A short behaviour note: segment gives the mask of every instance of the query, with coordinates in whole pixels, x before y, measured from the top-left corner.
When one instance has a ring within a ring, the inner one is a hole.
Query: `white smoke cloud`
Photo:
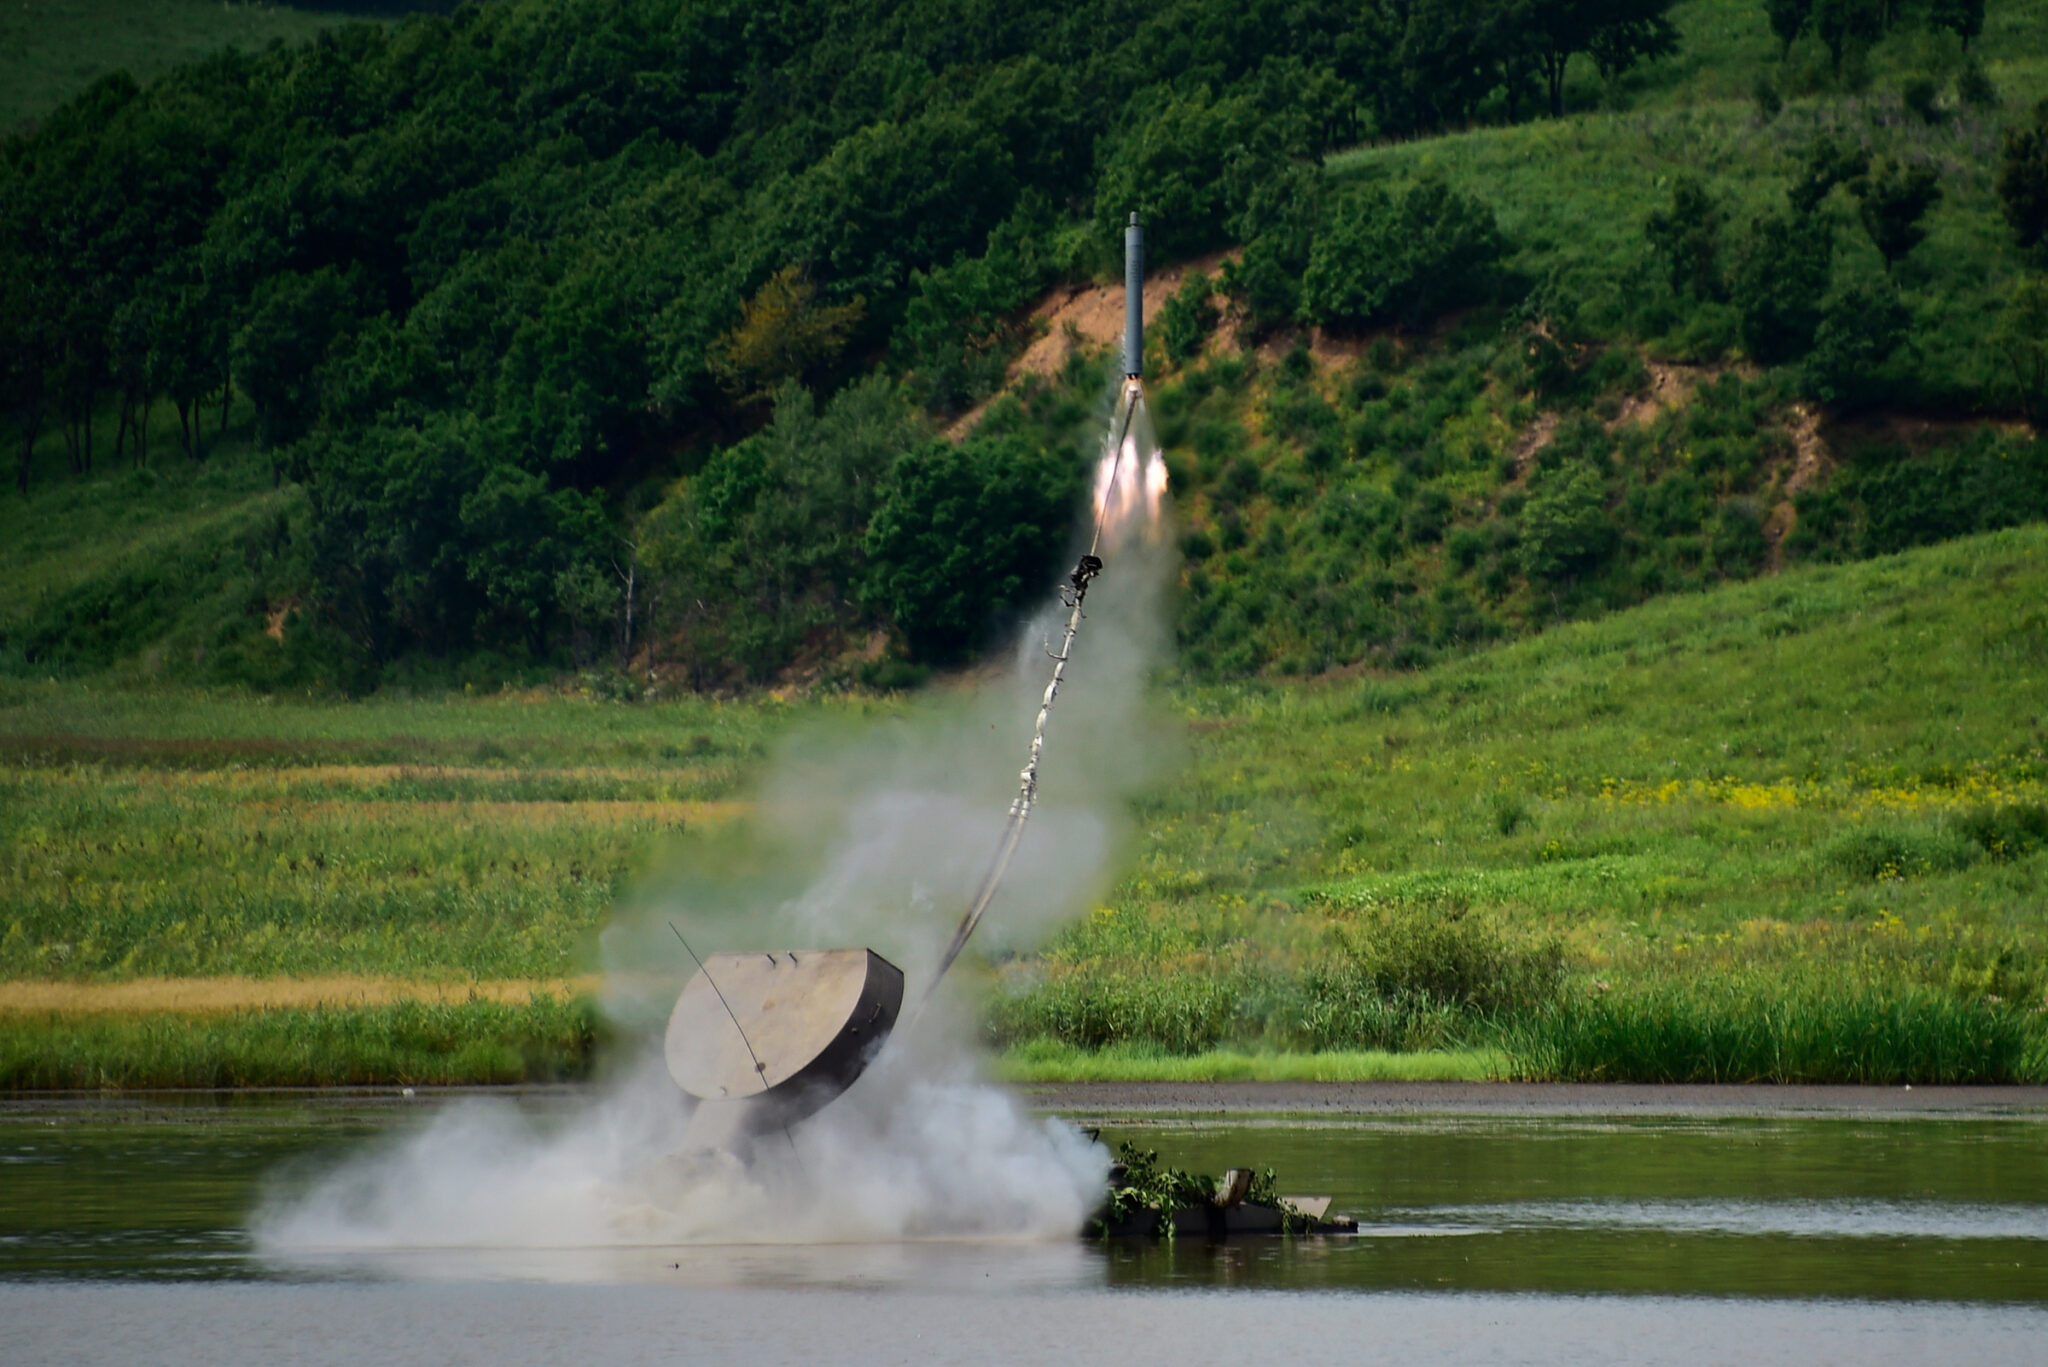
[[[583,1114],[551,1124],[535,1119],[510,1100],[473,1098],[453,1103],[420,1130],[367,1146],[299,1192],[276,1191],[253,1223],[258,1252],[278,1264],[463,1250],[495,1254],[716,1244],[833,1243],[947,1239],[1040,1240],[1073,1236],[1104,1189],[1108,1159],[1102,1148],[1063,1122],[1033,1118],[1006,1091],[969,1080],[920,1076],[903,1055],[880,1064],[853,1091],[806,1124],[756,1140],[751,1152],[697,1149],[689,1143],[689,1111],[658,1059],[650,1059]]]
[[[852,1091],[789,1133],[755,1143],[747,1155],[705,1150],[706,1125],[691,1130],[690,1106],[656,1059],[617,1077],[584,1115],[549,1128],[507,1102],[459,1101],[419,1132],[372,1147],[301,1192],[273,1195],[255,1223],[260,1251],[277,1258],[450,1247],[513,1249],[983,1237],[1071,1237],[1103,1194],[1108,1155],[1061,1122],[1034,1119],[1003,1090],[974,1080],[973,1009],[956,995],[899,1033]],[[602,938],[607,1012],[625,1033],[653,1040],[693,968],[670,925],[702,956],[719,950],[869,947],[905,969],[907,1023],[1001,831],[1066,611],[1053,597],[1020,632],[1008,669],[977,687],[944,687],[878,722],[802,727],[773,756],[744,830],[703,834],[623,906]],[[1175,564],[1161,537],[1125,536],[1096,585],[1048,732],[1038,807],[973,948],[999,952],[1025,950],[1104,894],[1129,832],[1129,799],[1178,757],[1171,735],[1146,708],[1147,681],[1167,648],[1161,601]],[[1155,479],[1151,459],[1129,461],[1130,479]]]

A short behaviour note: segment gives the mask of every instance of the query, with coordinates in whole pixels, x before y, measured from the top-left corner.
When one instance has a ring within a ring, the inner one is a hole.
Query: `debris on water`
[[[1113,1239],[1254,1234],[1354,1234],[1357,1222],[1348,1216],[1328,1216],[1331,1197],[1279,1196],[1273,1169],[1230,1168],[1219,1178],[1189,1172],[1162,1164],[1156,1151],[1120,1143],[1117,1161],[1110,1170],[1108,1200],[1090,1221],[1086,1232],[1092,1237]]]

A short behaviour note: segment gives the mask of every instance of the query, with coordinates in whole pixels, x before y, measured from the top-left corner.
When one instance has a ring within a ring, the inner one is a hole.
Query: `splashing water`
[[[862,1085],[812,1121],[746,1155],[686,1147],[687,1111],[659,1061],[652,1059],[568,1125],[544,1126],[507,1100],[468,1099],[446,1107],[422,1130],[367,1147],[301,1193],[273,1192],[253,1223],[257,1250],[283,1267],[328,1260],[366,1261],[423,1250],[538,1251],[744,1243],[774,1244],[970,1238],[1028,1240],[1072,1237],[1098,1200],[1107,1174],[1107,1153],[1067,1124],[1030,1118],[1008,1093],[961,1077],[933,1079],[885,1061]]]

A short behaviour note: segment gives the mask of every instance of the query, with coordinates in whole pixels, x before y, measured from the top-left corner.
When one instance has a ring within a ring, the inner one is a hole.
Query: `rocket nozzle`
[[[1143,343],[1143,292],[1144,258],[1143,230],[1137,212],[1130,213],[1125,239],[1126,295],[1126,323],[1124,337],[1124,373],[1127,379],[1139,379],[1142,375]]]

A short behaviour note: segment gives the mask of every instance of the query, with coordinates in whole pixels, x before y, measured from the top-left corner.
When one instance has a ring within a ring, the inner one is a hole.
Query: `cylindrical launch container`
[[[1126,325],[1124,339],[1124,372],[1127,378],[1140,378],[1142,374],[1143,342],[1143,297],[1144,255],[1143,232],[1137,213],[1132,212],[1126,231]]]

